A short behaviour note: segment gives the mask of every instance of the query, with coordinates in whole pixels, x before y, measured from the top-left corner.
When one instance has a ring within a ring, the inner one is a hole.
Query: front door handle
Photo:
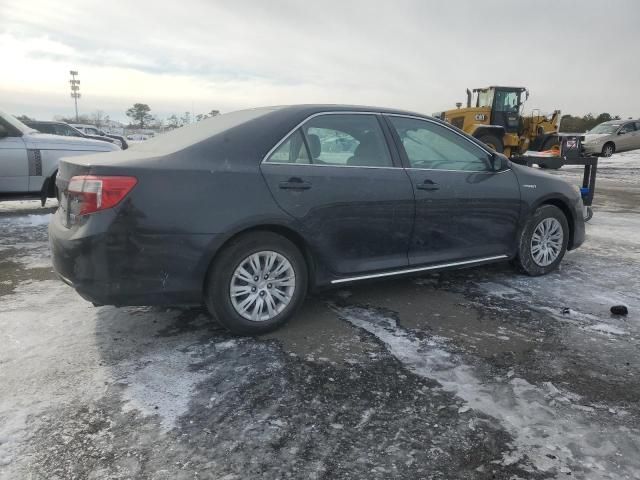
[[[439,190],[439,185],[431,180],[427,179],[422,183],[418,183],[416,186],[417,189],[431,191]]]
[[[279,189],[300,190],[307,190],[311,188],[311,183],[303,180],[298,177],[291,177],[288,181],[284,181],[279,183]]]

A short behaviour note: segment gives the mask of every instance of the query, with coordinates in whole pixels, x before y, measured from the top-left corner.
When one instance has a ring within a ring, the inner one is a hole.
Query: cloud
[[[428,113],[450,107],[464,98],[464,88],[498,84],[525,85],[532,91],[530,106],[549,111],[559,107],[565,112],[607,111],[624,115],[639,115],[640,103],[634,91],[640,80],[640,65],[629,57],[638,41],[637,26],[640,22],[640,2],[618,1],[616,9],[625,15],[609,15],[610,6],[597,1],[567,2],[540,1],[534,9],[505,0],[435,2],[414,0],[387,2],[325,0],[320,3],[281,0],[220,2],[191,0],[182,2],[67,0],[52,7],[49,1],[0,0],[4,18],[0,27],[0,58],[11,67],[0,79],[0,103],[10,104],[13,112],[34,111],[49,117],[71,106],[68,94],[68,69],[80,70],[82,95],[81,109],[106,109],[114,118],[123,118],[124,110],[135,101],[148,102],[158,114],[191,110],[230,109],[269,104],[328,102],[394,106]],[[617,39],[608,40],[597,34],[605,16]]]

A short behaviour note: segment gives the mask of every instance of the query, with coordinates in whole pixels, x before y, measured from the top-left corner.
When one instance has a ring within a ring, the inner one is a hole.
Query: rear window
[[[244,110],[219,115],[188,125],[149,139],[135,146],[137,151],[158,152],[165,154],[176,152],[245,123],[263,116],[277,110],[278,107],[263,108]]]

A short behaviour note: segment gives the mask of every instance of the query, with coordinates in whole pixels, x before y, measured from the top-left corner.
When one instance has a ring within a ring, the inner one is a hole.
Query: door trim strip
[[[331,284],[338,284],[361,280],[371,279],[418,272],[450,267],[466,265],[484,262],[509,258],[508,255],[497,255],[499,256],[486,257],[463,261],[440,264],[430,266],[405,269],[379,273],[342,278],[331,281]]]

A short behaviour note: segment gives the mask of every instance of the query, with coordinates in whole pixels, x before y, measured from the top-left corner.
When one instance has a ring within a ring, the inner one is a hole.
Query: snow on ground
[[[473,368],[447,350],[446,340],[435,338],[423,339],[397,325],[396,320],[372,309],[348,307],[335,309],[339,315],[354,325],[376,336],[402,364],[418,375],[438,382],[444,390],[453,393],[466,402],[469,407],[493,418],[512,435],[515,450],[504,453],[502,461],[507,464],[526,459],[539,471],[552,473],[580,469],[591,479],[640,478],[640,457],[636,454],[640,448],[640,432],[620,428],[614,424],[599,424],[589,417],[593,407],[572,403],[551,384],[536,386],[519,377],[482,379]],[[627,463],[621,467],[618,457],[624,457]],[[458,411],[469,411],[464,407]]]
[[[0,217],[0,232],[2,232],[2,236],[0,236],[0,253],[8,257],[11,261],[20,263],[27,268],[50,268],[51,264],[48,254],[48,244],[40,241],[40,232],[35,228],[40,227],[46,227],[51,219],[52,214],[28,214],[30,215],[17,216]],[[16,237],[20,238],[19,242],[14,241]]]
[[[41,200],[25,199],[23,200],[0,200],[0,213],[21,212],[33,212],[42,209],[56,208],[59,202],[55,199],[48,199],[44,207],[41,207]]]

